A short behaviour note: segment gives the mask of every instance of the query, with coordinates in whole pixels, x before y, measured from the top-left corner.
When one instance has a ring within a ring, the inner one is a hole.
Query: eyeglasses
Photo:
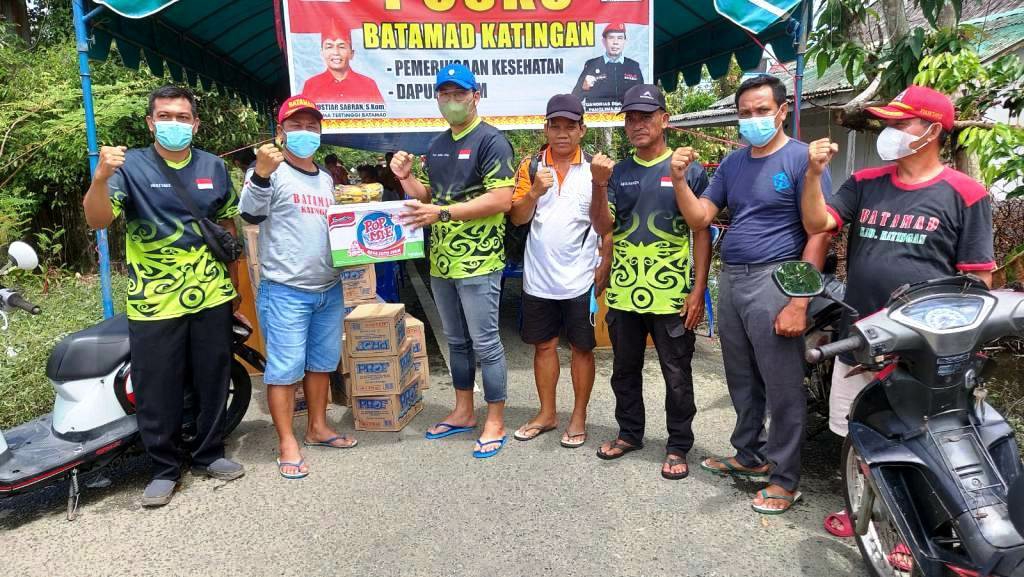
[[[471,98],[474,92],[467,90],[447,90],[437,92],[437,96],[438,100],[445,101],[465,102]]]

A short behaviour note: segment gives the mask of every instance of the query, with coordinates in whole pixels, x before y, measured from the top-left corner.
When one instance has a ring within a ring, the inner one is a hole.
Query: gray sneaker
[[[159,507],[167,505],[171,500],[178,483],[174,480],[158,479],[154,479],[146,487],[142,500],[143,507]]]
[[[245,475],[245,469],[239,464],[226,458],[220,458],[206,467],[192,467],[193,474],[203,475],[220,480],[229,481],[237,479]]]

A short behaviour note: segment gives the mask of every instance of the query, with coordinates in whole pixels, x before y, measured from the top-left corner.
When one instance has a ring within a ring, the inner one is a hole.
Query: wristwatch
[[[448,209],[442,208],[439,212],[439,221],[443,223],[447,223],[451,221],[451,215]]]

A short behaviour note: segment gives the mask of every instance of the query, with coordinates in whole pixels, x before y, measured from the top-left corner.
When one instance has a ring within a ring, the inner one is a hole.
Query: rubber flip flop
[[[560,443],[562,447],[573,449],[581,447],[586,443],[587,437],[587,432],[572,434],[566,431],[566,435],[569,440],[561,439]],[[581,439],[578,441],[573,441],[573,439]]]
[[[680,457],[676,455],[667,455],[662,467],[661,472],[662,477],[668,480],[680,480],[686,478],[689,474],[689,469],[685,457]],[[687,465],[686,471],[682,473],[666,473],[664,469],[664,465],[669,465],[670,468],[680,465]]]
[[[478,439],[476,443],[478,449],[473,451],[473,456],[478,459],[483,459],[495,456],[505,445],[508,439],[507,435],[502,437],[503,438],[484,442],[485,441]],[[484,446],[498,444],[497,448],[487,451],[482,450]]]
[[[852,521],[847,512],[845,510],[830,514],[825,518],[824,525],[825,530],[832,535],[841,538],[848,538],[853,537],[854,531]]]
[[[721,476],[728,477],[730,476],[753,481],[761,481],[766,480],[769,476],[769,472],[758,472],[748,469],[735,466],[730,463],[728,459],[706,458],[700,464],[701,469],[715,474]],[[722,464],[727,469],[721,469],[710,464],[711,460]]]
[[[914,562],[913,557],[908,547],[903,543],[898,543],[893,549],[886,558],[887,562],[894,568],[901,572],[910,573],[914,567]]]
[[[513,436],[516,440],[526,442],[534,439],[545,433],[556,429],[555,425],[551,427],[544,427],[535,425],[528,427],[522,428],[514,433]],[[525,432],[528,434],[520,434],[520,430]],[[537,431],[531,435],[529,434],[532,431]]]
[[[446,423],[439,423],[431,427],[446,427],[446,430],[439,433],[434,433],[426,432],[425,438],[430,440],[441,439],[453,435],[472,431],[476,427],[465,427],[457,426]]]
[[[290,462],[277,459],[276,461],[280,475],[286,479],[295,480],[304,478],[308,476],[309,472],[300,472],[292,474],[288,474],[283,471],[284,467],[294,467],[299,470],[305,463],[303,458],[298,462]]]
[[[622,457],[631,452],[642,449],[643,445],[631,445],[620,440],[621,439],[616,439],[609,448],[609,450],[617,449],[621,451],[615,455],[603,452],[601,448],[598,449],[597,454],[598,457],[604,460],[614,460]]]
[[[353,438],[353,444],[345,446],[332,444],[336,441],[341,440],[348,440],[347,435],[337,435],[326,440],[317,442],[312,442],[304,439],[303,444],[307,447],[326,447],[336,449],[350,449],[355,447],[359,442]]]
[[[784,495],[769,494],[765,488],[758,492],[764,500],[775,499],[786,501],[788,504],[784,509],[774,509],[759,505],[751,504],[752,509],[757,512],[764,515],[779,515],[785,513],[802,498],[802,493],[798,491],[792,496]]]

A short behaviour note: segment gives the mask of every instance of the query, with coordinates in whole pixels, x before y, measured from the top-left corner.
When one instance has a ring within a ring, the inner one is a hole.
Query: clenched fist
[[[254,170],[255,174],[265,179],[269,179],[279,166],[284,160],[283,154],[279,148],[271,143],[263,144],[257,151],[256,156],[256,165]]]
[[[817,175],[821,175],[825,170],[832,158],[838,153],[839,149],[838,144],[833,142],[828,138],[823,138],[809,143],[809,159],[808,172]]]
[[[409,178],[413,165],[413,156],[407,152],[403,151],[398,151],[393,156],[390,165],[391,170],[397,179],[402,180]]]
[[[596,84],[597,80],[596,76],[590,75],[586,75],[582,84],[582,88],[584,91],[588,91]]]
[[[94,180],[98,180],[105,181],[112,177],[116,170],[125,164],[125,151],[128,149],[124,146],[109,147],[105,146],[100,149],[99,160],[94,175]]]
[[[685,182],[687,170],[691,163],[697,160],[698,156],[697,152],[692,147],[680,147],[673,152],[670,163],[671,169],[671,176],[674,182]]]
[[[531,194],[536,198],[544,195],[554,184],[554,174],[553,170],[547,167],[539,167],[533,181]]]
[[[599,153],[594,156],[591,162],[591,167],[592,181],[594,185],[602,186],[607,184],[611,176],[615,163],[611,158]]]

